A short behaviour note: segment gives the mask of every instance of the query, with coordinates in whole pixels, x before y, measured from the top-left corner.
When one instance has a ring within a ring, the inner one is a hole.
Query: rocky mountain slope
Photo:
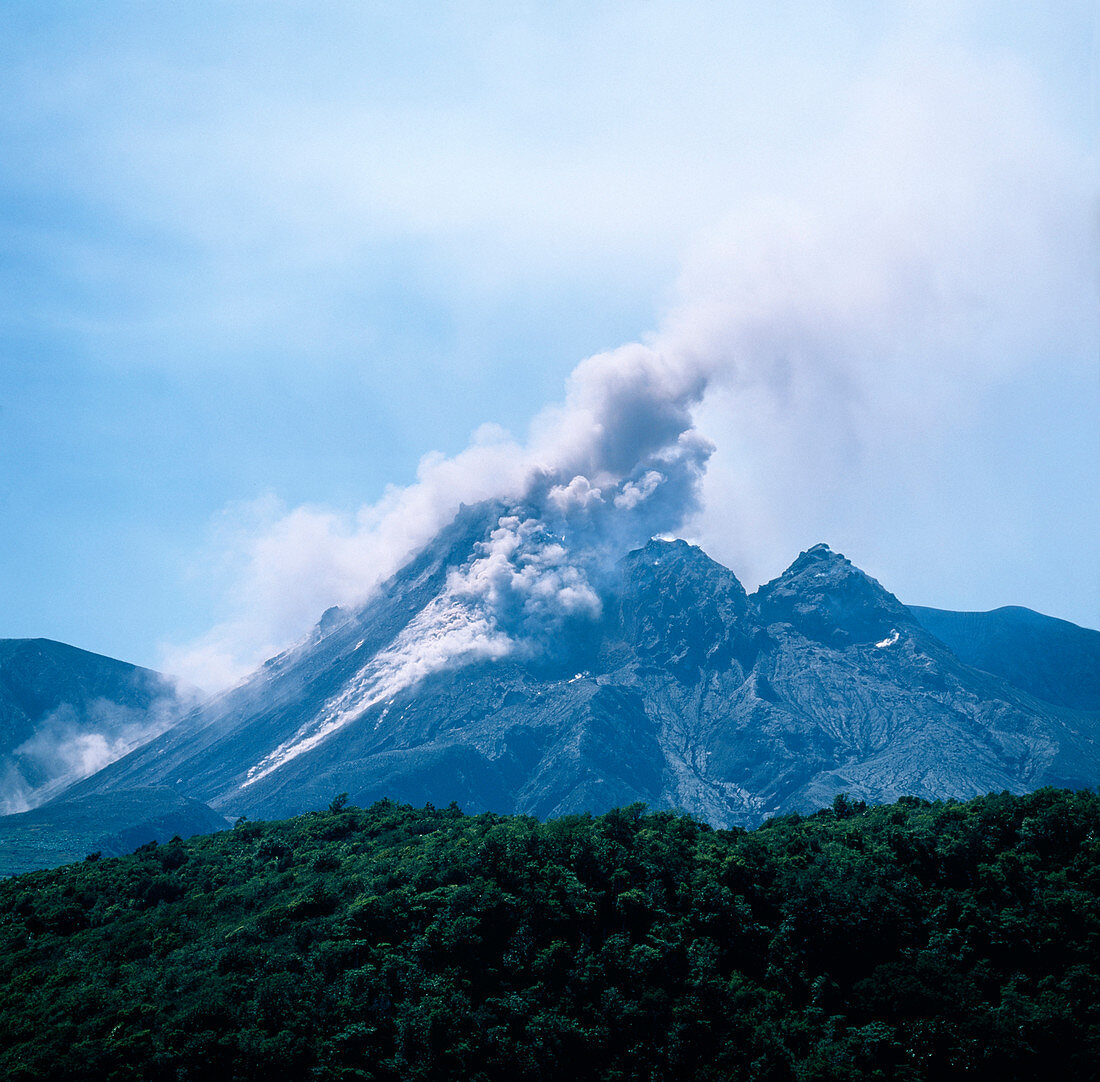
[[[718,826],[755,824],[773,813],[818,808],[840,792],[878,803],[903,795],[967,797],[992,790],[1026,791],[1042,785],[1093,786],[1100,777],[1100,725],[1095,714],[1041,700],[994,674],[969,667],[879,584],[822,544],[802,554],[784,574],[749,597],[733,573],[682,541],[650,543],[580,581],[557,564],[555,538],[532,534],[515,510],[486,505],[468,509],[359,611],[329,610],[310,638],[156,739],[69,791],[72,797],[150,787],[171,787],[228,816],[274,817],[322,806],[341,790],[362,806],[380,797],[545,816],[643,801],[654,807],[680,807]],[[560,599],[580,598],[546,619],[536,591],[551,565]]]

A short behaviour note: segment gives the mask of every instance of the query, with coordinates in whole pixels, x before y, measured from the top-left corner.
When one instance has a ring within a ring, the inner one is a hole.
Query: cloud
[[[208,550],[198,562],[217,565],[219,579],[227,581],[226,604],[232,613],[198,640],[182,645],[162,645],[163,669],[211,691],[238,681],[262,660],[280,651],[333,603],[358,604],[453,517],[460,505],[522,492],[530,466],[524,451],[499,427],[484,426],[476,431],[469,447],[451,459],[434,452],[422,458],[414,485],[390,488],[379,502],[349,514],[308,505],[288,510],[273,496],[228,508],[217,525]]]
[[[744,205],[697,250],[681,280],[681,300],[657,338],[721,362],[696,422],[718,445],[703,487],[707,512],[694,523],[699,538],[752,585],[778,573],[791,554],[818,539],[873,558],[872,573],[915,602],[932,547],[943,594],[938,603],[959,608],[983,594],[999,604],[1027,600],[1005,595],[1008,560],[1020,561],[1019,537],[1043,500],[1020,487],[1047,484],[1080,459],[1082,429],[1074,429],[1074,410],[1063,412],[1065,438],[1050,426],[1049,405],[1027,388],[1043,384],[1097,405],[1096,161],[1049,118],[1030,72],[1005,57],[984,63],[948,48],[934,58],[891,55],[859,86],[850,121],[797,195]],[[1053,478],[1042,464],[1047,445],[1061,448]],[[1075,550],[1085,575],[1092,545],[1080,536]]]
[[[645,473],[639,481],[627,483],[613,502],[616,507],[625,510],[631,510],[650,497],[659,485],[663,483],[666,479],[663,475],[653,469]]]
[[[232,579],[230,602],[237,612],[196,642],[164,651],[164,669],[211,690],[237,681],[299,634],[330,604],[358,605],[455,516],[460,506],[496,498],[516,509],[503,517],[475,560],[449,583],[445,607],[449,621],[459,601],[483,618],[489,612],[488,648],[497,649],[497,623],[510,623],[512,609],[523,609],[524,634],[533,634],[552,613],[599,609],[592,578],[603,576],[608,559],[658,532],[673,530],[696,508],[696,490],[712,446],[692,429],[691,410],[705,384],[696,372],[639,344],[590,358],[572,375],[564,404],[549,408],[533,421],[530,441],[521,445],[497,428],[480,428],[468,448],[451,459],[434,453],[422,459],[415,485],[390,489],[381,501],[350,516],[308,506],[285,510],[272,498],[230,510],[217,536]],[[452,653],[461,653],[453,632],[449,636]],[[568,538],[565,549],[553,537]]]
[[[299,632],[332,602],[359,604],[465,504],[498,497],[514,510],[505,531],[453,579],[437,613],[441,659],[491,655],[515,642],[509,614],[555,592],[583,607],[599,592],[599,570],[612,555],[652,534],[685,529],[753,584],[826,531],[834,546],[869,537],[879,557],[871,571],[901,590],[933,531],[916,529],[912,546],[890,534],[894,510],[944,518],[943,559],[987,541],[988,534],[966,520],[977,491],[993,493],[1006,512],[1015,510],[1010,480],[995,462],[961,465],[970,426],[1012,383],[1052,369],[1065,386],[1090,387],[1095,365],[1095,158],[1071,129],[1056,120],[1031,69],[1007,52],[963,46],[955,24],[942,13],[937,21],[906,24],[843,91],[829,131],[805,131],[806,145],[783,180],[738,201],[689,251],[675,297],[652,335],[583,360],[568,378],[563,401],[537,414],[524,441],[486,428],[458,456],[427,455],[415,482],[352,514],[306,507],[287,510],[270,503],[247,511],[232,543],[241,569],[230,597],[236,612],[200,642],[168,656],[166,664],[201,683],[239,675]],[[1013,436],[1008,422],[984,447],[992,460]],[[538,538],[542,529],[565,538],[561,554]],[[375,673],[364,678],[382,695],[389,679]],[[390,672],[409,672],[396,645]],[[970,470],[970,488],[951,489]]]

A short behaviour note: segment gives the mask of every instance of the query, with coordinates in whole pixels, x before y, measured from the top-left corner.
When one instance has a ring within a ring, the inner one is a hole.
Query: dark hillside
[[[959,612],[914,606],[908,606],[921,625],[943,642],[966,664],[993,674],[1041,699],[1070,708],[1100,711],[1100,632],[1037,613],[1026,608],[1010,606],[987,612]]]
[[[188,836],[225,829],[231,822],[202,804],[168,788],[130,790],[115,794],[98,794],[54,801],[43,807],[19,814],[0,816],[0,878],[82,859],[88,852],[97,851],[109,857],[131,853],[135,846],[153,840],[165,841],[174,835]]]
[[[243,823],[222,834],[144,847],[129,857],[88,861],[0,882],[0,1077],[18,1082],[34,1079],[475,1079],[774,1079],[1093,1079],[1100,1056],[1100,796],[1048,789],[930,805],[914,798],[870,809],[838,796],[831,810],[772,820],[753,832],[712,830],[683,815],[632,808],[547,821],[380,803],[364,811],[341,806],[281,822]]]
[[[0,639],[0,815],[27,811],[42,804],[72,782],[89,774],[170,726],[182,712],[183,702],[171,681],[156,672],[47,639]]]

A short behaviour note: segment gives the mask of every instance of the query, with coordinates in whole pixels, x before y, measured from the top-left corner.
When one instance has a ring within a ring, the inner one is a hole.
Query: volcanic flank
[[[992,790],[1026,791],[1044,785],[1089,786],[1100,776],[1099,715],[1041,700],[990,673],[969,668],[876,581],[821,544],[802,554],[784,574],[749,597],[733,573],[683,541],[651,540],[618,559],[590,540],[591,513],[647,482],[642,474],[595,501],[585,484],[547,485],[538,506],[492,502],[467,508],[362,607],[328,610],[309,638],[187,717],[180,725],[71,790],[70,797],[169,786],[231,817],[279,817],[322,806],[340,791],[362,806],[380,798],[547,816],[643,801],[654,807],[680,807],[717,826],[751,825],[774,813],[819,808],[841,792],[876,803],[902,796],[967,797]],[[1100,635],[1081,631],[1094,655]]]

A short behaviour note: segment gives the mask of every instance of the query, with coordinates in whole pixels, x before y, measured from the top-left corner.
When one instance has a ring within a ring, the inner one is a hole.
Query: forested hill
[[[342,806],[280,822],[241,822],[234,830],[0,882],[0,1077],[7,1079],[377,1079],[548,1080],[1093,1078],[1100,1058],[1100,795],[1046,789],[1026,796],[994,795],[963,803],[902,802],[870,809],[838,798],[832,810],[771,820],[755,831],[714,831],[685,816],[631,809],[547,821],[380,803],[364,811]]]

